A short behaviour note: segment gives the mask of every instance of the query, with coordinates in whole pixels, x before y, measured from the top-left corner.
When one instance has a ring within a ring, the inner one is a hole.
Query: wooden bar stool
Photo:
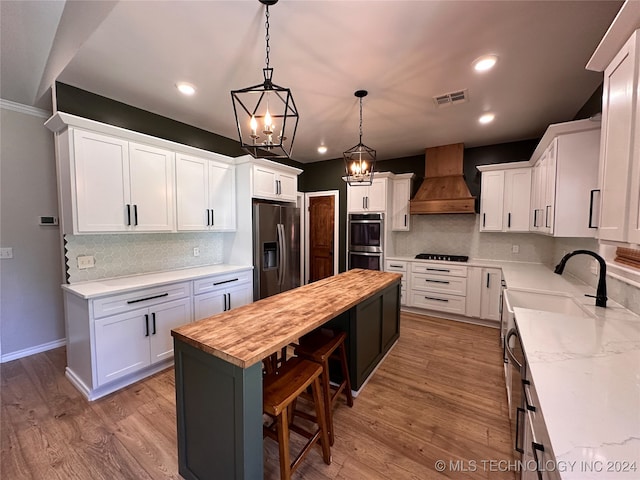
[[[331,464],[330,446],[325,411],[319,378],[322,372],[322,366],[314,362],[299,358],[293,358],[283,363],[281,367],[263,377],[263,411],[275,419],[272,425],[263,429],[265,435],[277,440],[279,447],[279,455],[281,479],[288,480],[312,447],[320,440],[323,459],[326,464]],[[318,428],[315,432],[310,432],[290,422],[293,418],[292,414],[296,399],[311,386],[315,410],[315,417]],[[293,431],[307,438],[307,442],[293,462],[290,462],[289,431]]]
[[[353,407],[353,399],[347,361],[345,342],[347,333],[324,328],[319,328],[300,338],[299,343],[295,349],[295,353],[298,357],[314,361],[323,367],[321,377],[326,414],[330,443],[333,446],[335,439],[332,410],[339,394],[344,392],[348,407]],[[337,387],[333,388],[330,384],[329,361],[331,359],[338,361],[341,367],[342,381]]]

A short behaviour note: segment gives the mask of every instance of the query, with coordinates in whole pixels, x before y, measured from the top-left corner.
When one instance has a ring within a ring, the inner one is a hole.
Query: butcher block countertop
[[[395,273],[358,269],[348,271],[214,316],[181,326],[171,331],[173,337],[196,348],[245,369],[258,362],[309,332],[395,283],[400,283],[401,275]]]

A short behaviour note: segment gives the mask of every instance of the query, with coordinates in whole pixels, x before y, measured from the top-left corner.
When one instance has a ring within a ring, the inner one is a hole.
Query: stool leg
[[[281,414],[277,416],[277,429],[279,449],[280,472],[281,480],[290,480],[291,476],[291,471],[289,445],[288,406]]]
[[[339,348],[341,360],[341,365],[342,373],[343,377],[346,382],[345,392],[347,399],[347,405],[352,408],[353,404],[353,398],[348,368],[346,353],[346,349],[343,341]]]
[[[313,393],[314,403],[316,406],[316,415],[321,434],[321,444],[324,462],[328,465],[331,463],[331,458],[329,436],[327,430],[327,420],[325,416],[325,408],[323,400],[323,396],[320,391],[320,380],[316,377],[313,384]]]
[[[330,445],[334,445],[335,439],[333,424],[332,405],[330,383],[329,364],[328,359],[323,362],[323,371],[320,377],[322,384],[322,392],[325,410],[325,416],[328,430]]]

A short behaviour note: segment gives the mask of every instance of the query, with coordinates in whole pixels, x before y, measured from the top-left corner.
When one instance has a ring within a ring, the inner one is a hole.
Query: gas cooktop
[[[415,256],[416,259],[433,260],[447,261],[462,262],[467,262],[469,257],[468,256],[454,255],[437,254],[427,253],[421,253]]]

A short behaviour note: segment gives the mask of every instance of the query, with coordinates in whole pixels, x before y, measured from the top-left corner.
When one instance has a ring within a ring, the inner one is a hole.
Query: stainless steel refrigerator
[[[296,287],[300,286],[300,209],[292,205],[265,203],[256,202],[253,206],[254,288],[254,300],[258,300]]]

